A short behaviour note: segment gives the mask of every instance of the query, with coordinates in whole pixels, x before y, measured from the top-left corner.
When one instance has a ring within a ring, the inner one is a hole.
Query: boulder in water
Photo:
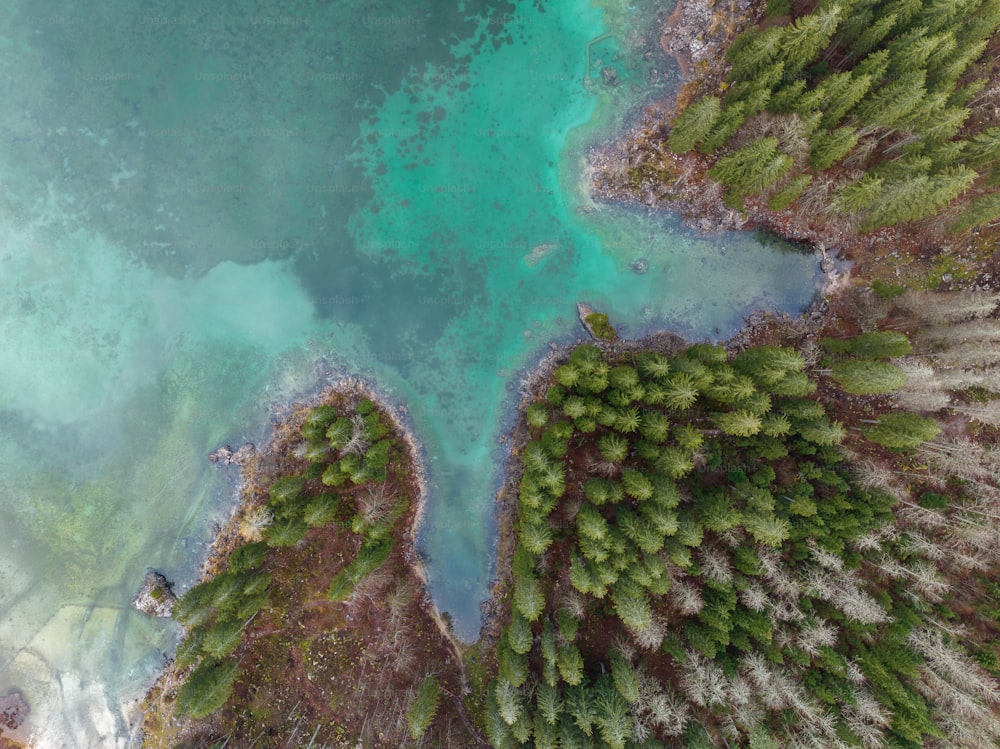
[[[648,272],[649,268],[649,262],[647,258],[641,257],[633,261],[629,266],[632,271],[637,274],[644,274]]]
[[[30,709],[21,692],[15,689],[0,697],[0,725],[13,730],[18,728],[22,724]]]
[[[132,602],[134,608],[151,616],[166,618],[171,616],[173,606],[177,599],[172,589],[172,585],[166,577],[150,568],[147,573],[142,586]]]
[[[234,451],[229,445],[224,445],[212,452],[208,457],[211,462],[223,465],[231,465],[244,466],[255,455],[256,451],[255,446],[250,443],[246,443]]]

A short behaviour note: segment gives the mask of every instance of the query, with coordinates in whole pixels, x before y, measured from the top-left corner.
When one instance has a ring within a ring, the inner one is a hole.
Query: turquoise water
[[[628,110],[665,83],[647,84],[649,64],[632,47],[627,24],[641,26],[642,7],[569,0],[540,9],[534,4],[363,2],[261,2],[249,13],[242,3],[103,3],[9,0],[0,9],[0,511],[7,543],[0,551],[0,692],[18,685],[34,707],[30,728],[43,746],[128,746],[130,713],[120,705],[141,690],[176,641],[174,626],[132,613],[127,603],[150,565],[187,585],[230,501],[232,481],[204,458],[219,443],[262,439],[272,404],[314,391],[329,370],[361,373],[409,410],[430,471],[430,504],[422,538],[434,599],[464,639],[474,639],[491,572],[492,492],[499,478],[497,440],[516,393],[516,377],[555,341],[578,338],[577,300],[607,310],[628,336],[668,326],[696,338],[728,334],[753,307],[799,308],[810,300],[818,281],[815,259],[745,235],[696,236],[671,219],[594,203],[587,190],[585,149],[618,127]],[[616,66],[621,85],[604,88],[599,69]],[[650,263],[643,276],[628,268],[639,257]]]

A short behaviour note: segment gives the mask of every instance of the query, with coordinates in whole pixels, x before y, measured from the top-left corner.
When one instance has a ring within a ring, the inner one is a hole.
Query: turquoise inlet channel
[[[494,565],[493,498],[506,456],[497,440],[511,422],[520,377],[555,343],[583,339],[575,313],[578,300],[608,313],[627,338],[669,328],[693,339],[726,337],[755,309],[799,310],[811,301],[822,279],[814,256],[780,242],[747,234],[696,234],[673,217],[593,201],[587,151],[620,132],[645,102],[667,97],[677,78],[674,63],[648,51],[638,30],[653,31],[657,9],[649,2],[360,1],[8,0],[0,6],[0,519],[0,693],[18,687],[33,709],[20,735],[44,747],[128,747],[136,743],[136,703],[178,641],[176,625],[139,614],[128,605],[149,566],[164,572],[183,590],[193,582],[217,524],[232,512],[235,477],[205,457],[219,445],[265,440],[274,406],[313,394],[333,372],[364,376],[394,403],[405,404],[428,470],[428,507],[420,539],[433,599],[463,640],[475,640]],[[600,71],[611,67],[619,84],[606,86]]]

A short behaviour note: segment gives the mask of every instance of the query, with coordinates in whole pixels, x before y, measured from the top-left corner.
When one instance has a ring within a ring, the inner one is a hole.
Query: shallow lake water
[[[313,392],[329,370],[362,374],[409,412],[430,473],[429,509],[421,539],[434,599],[463,639],[475,639],[492,569],[492,499],[503,455],[497,440],[514,404],[518,376],[556,341],[578,340],[577,300],[606,311],[627,337],[666,327],[696,339],[729,335],[753,308],[799,309],[810,301],[820,281],[815,257],[747,234],[697,235],[672,218],[593,202],[587,188],[585,149],[612,134],[645,99],[667,94],[673,63],[641,54],[633,34],[654,16],[643,4],[583,0],[543,3],[264,0],[247,3],[9,0],[0,7],[0,518],[0,692],[19,687],[34,710],[25,730],[45,746],[130,746],[136,735],[122,704],[140,693],[177,642],[175,626],[134,613],[128,603],[149,565],[189,586],[214,527],[231,509],[232,479],[205,459],[218,444],[261,440],[273,405]],[[601,83],[604,67],[615,67],[620,83],[612,89]],[[640,257],[649,264],[643,275],[629,268]]]

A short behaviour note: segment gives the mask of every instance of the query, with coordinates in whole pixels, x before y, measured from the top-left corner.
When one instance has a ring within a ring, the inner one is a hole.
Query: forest
[[[999,606],[1000,456],[1000,295],[990,292],[933,293],[857,285],[839,296],[837,309],[817,327],[780,319],[741,345],[595,343],[568,348],[536,382],[537,396],[524,402],[512,449],[509,502],[501,503],[498,569],[491,615],[479,643],[460,647],[439,628],[414,567],[412,472],[396,428],[370,400],[341,399],[300,411],[237,518],[237,539],[173,609],[186,632],[165,682],[147,703],[147,746],[392,746],[590,748],[994,747],[1000,736]]]
[[[1000,219],[1000,173],[995,166],[1000,149],[1000,127],[996,126],[995,32],[1000,22],[1000,1],[990,0],[769,0],[764,17],[735,38],[727,51],[728,73],[717,87],[708,86],[679,105],[666,143],[673,154],[699,153],[708,158],[708,177],[724,186],[724,201],[739,208],[752,197],[776,212],[792,208],[824,214],[843,226],[861,232],[935,217],[951,234],[985,226]]]
[[[530,436],[517,456],[521,469],[507,591],[509,604],[496,647],[497,675],[490,684],[484,722],[493,747],[993,747],[1000,734],[997,710],[1000,664],[993,644],[1000,617],[995,601],[1000,457],[995,441],[998,419],[996,294],[908,294],[886,301],[864,290],[842,320],[854,333],[807,339],[795,345],[756,345],[737,352],[699,343],[675,353],[644,350],[615,354],[582,344],[553,373],[549,389],[524,412]]]

